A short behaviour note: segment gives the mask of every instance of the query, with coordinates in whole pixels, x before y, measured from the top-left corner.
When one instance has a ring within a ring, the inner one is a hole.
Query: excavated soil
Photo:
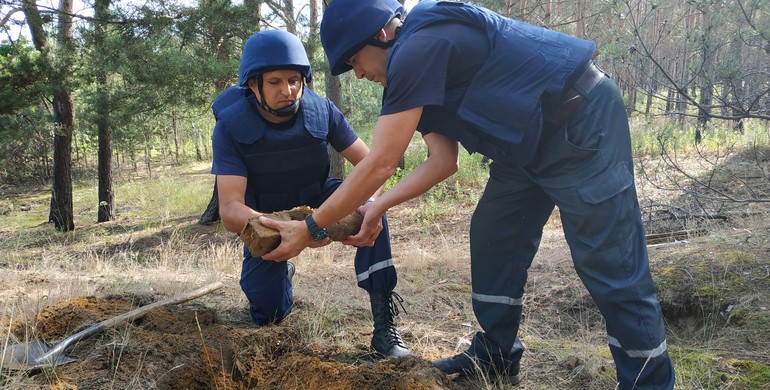
[[[79,360],[54,368],[56,379],[51,389],[103,389],[107,388],[160,389],[300,389],[304,388],[357,389],[437,389],[450,387],[448,380],[426,361],[411,357],[378,361],[364,355],[357,358],[302,344],[289,319],[283,325],[258,328],[247,326],[240,327],[220,322],[212,309],[193,304],[157,308],[130,324],[125,324],[85,339],[71,347],[68,352]],[[147,297],[119,296],[100,298],[90,296],[62,301],[48,307],[39,314],[35,330],[38,336],[50,342],[57,342],[101,320],[127,312],[152,300]]]

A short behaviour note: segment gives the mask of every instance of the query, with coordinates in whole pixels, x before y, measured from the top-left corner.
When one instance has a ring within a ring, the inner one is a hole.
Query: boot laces
[[[397,329],[395,323],[395,316],[400,315],[399,305],[404,313],[408,313],[403,305],[403,298],[395,292],[391,292],[388,301],[388,307],[387,312],[383,311],[379,314],[385,315],[388,326],[384,329],[388,338],[392,344],[407,348]]]
[[[394,317],[399,315],[400,313],[398,306],[400,306],[404,313],[407,313],[403,305],[403,299],[400,295],[393,291],[390,295],[389,300],[389,308],[391,313]]]

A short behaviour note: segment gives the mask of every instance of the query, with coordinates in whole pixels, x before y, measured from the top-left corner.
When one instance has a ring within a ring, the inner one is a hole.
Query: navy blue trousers
[[[264,260],[260,257],[253,257],[244,245],[244,258],[242,266],[240,284],[242,289],[250,303],[250,312],[253,322],[260,326],[272,323],[277,323],[290,314],[293,303],[293,290],[287,276],[287,263]],[[354,264],[357,282],[358,286],[370,293],[375,292],[391,292],[397,284],[397,276],[391,253],[390,239],[387,222],[387,217],[383,214],[383,229],[377,238],[373,247],[363,247],[357,248]],[[333,193],[342,182],[338,179],[328,179],[324,186],[322,196],[318,204],[310,204],[309,207],[317,207]]]
[[[634,181],[629,128],[623,101],[615,83],[605,77],[598,86],[585,95],[586,100],[562,127],[544,132],[534,160],[524,168],[492,162],[488,184],[472,218],[470,234],[471,249],[472,301],[475,314],[484,332],[477,332],[468,353],[484,357],[489,356],[519,361],[524,349],[517,336],[528,269],[538,249],[544,226],[556,204],[560,213],[564,232],[577,273],[605,318],[609,347],[616,364],[619,389],[672,389],[674,382],[673,366],[667,352],[665,330],[656,290],[649,271],[648,257]]]

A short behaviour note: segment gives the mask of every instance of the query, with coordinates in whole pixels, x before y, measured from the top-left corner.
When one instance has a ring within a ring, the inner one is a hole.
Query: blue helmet
[[[305,49],[298,37],[288,32],[280,30],[267,30],[254,33],[245,43],[239,68],[239,85],[248,86],[248,80],[269,71],[284,69],[297,69],[304,76],[306,84],[312,81],[312,70]]]
[[[404,14],[404,7],[397,0],[333,0],[325,11],[320,28],[321,41],[326,55],[329,62],[332,75],[339,75],[353,68],[345,62],[352,56],[371,41],[378,31],[395,17]]]

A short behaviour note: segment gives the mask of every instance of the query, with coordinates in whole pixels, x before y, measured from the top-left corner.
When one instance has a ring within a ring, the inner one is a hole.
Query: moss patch
[[[770,389],[770,365],[750,360],[734,360],[732,359],[727,361],[728,364],[736,369],[735,381],[745,386],[739,388],[754,389]]]

